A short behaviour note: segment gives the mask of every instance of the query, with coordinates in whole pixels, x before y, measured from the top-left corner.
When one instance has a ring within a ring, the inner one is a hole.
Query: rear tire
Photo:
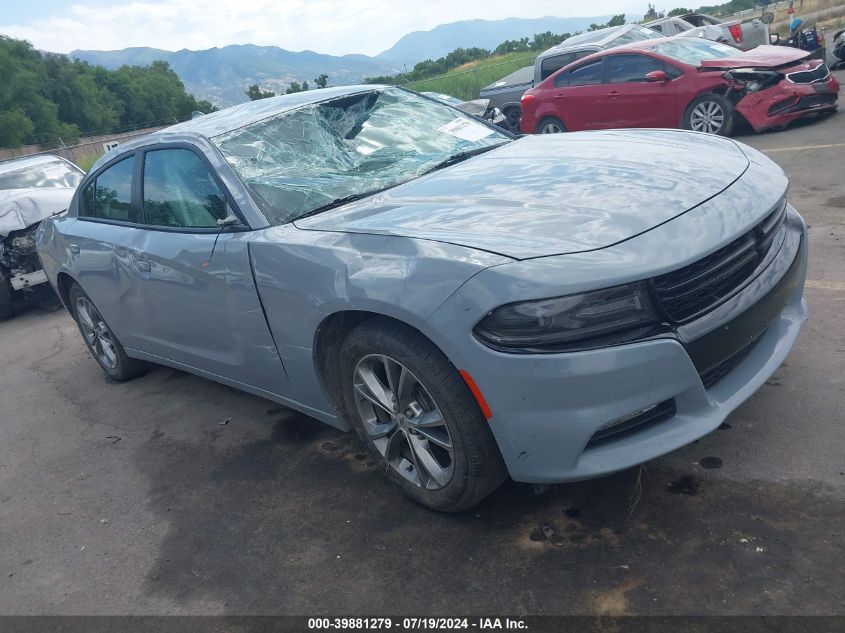
[[[566,128],[563,122],[559,119],[555,117],[544,117],[537,125],[536,130],[538,134],[554,134],[566,132]]]
[[[434,510],[456,512],[472,507],[494,491],[508,477],[503,460],[484,416],[458,371],[440,350],[418,332],[390,320],[376,318],[365,322],[353,330],[342,344],[340,358],[341,384],[344,406],[360,439],[376,461],[381,464],[387,478],[412,500]]]
[[[682,123],[684,128],[688,130],[724,136],[729,136],[733,131],[735,118],[733,105],[723,96],[713,93],[709,93],[698,97],[692,100],[685,111]]]
[[[91,300],[78,284],[72,283],[68,292],[70,309],[88,348],[94,358],[109,377],[117,381],[127,381],[145,372],[150,367],[147,363],[127,356],[123,347],[103,318]]]

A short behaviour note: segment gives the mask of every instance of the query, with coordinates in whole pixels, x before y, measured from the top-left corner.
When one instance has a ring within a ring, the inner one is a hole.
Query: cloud
[[[38,49],[67,53],[74,49],[110,50],[136,46],[147,46],[169,50],[199,49],[236,44],[274,45],[291,50],[307,49],[330,54],[361,53],[374,55],[389,47],[404,34],[416,30],[428,30],[437,25],[459,20],[481,18],[493,20],[513,15],[512,0],[427,0],[420,2],[389,0],[221,0],[139,0],[132,2],[100,6],[90,3],[76,3],[35,21],[0,23],[0,33],[31,41]],[[519,17],[541,17],[545,15],[590,16],[632,11],[640,5],[630,0],[523,0],[519,5]]]

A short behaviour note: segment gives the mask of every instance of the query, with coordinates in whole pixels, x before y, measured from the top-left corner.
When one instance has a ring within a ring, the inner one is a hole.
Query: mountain
[[[613,16],[595,16],[572,18],[548,17],[534,19],[512,18],[497,20],[469,20],[440,25],[429,31],[416,31],[405,35],[391,47],[378,55],[376,59],[393,61],[407,65],[409,69],[415,64],[426,59],[437,59],[444,56],[456,48],[478,47],[492,50],[505,40],[517,39],[548,31],[557,34],[585,31],[593,23],[604,24]]]
[[[359,84],[365,77],[396,74],[420,61],[441,58],[456,48],[478,47],[492,49],[506,40],[532,36],[536,33],[551,31],[556,34],[584,30],[592,23],[605,23],[610,15],[582,18],[566,18],[550,17],[535,19],[508,18],[500,20],[473,20],[441,25],[429,31],[418,31],[403,36],[394,46],[375,57],[354,54],[335,56],[308,51],[294,52],[273,46],[235,45],[196,51],[184,49],[174,52],[154,48],[140,47],[109,51],[77,50],[70,53],[72,57],[111,69],[124,65],[147,65],[156,60],[167,61],[180,78],[189,92],[199,99],[207,99],[216,105],[225,106],[246,101],[244,90],[248,85],[257,84],[263,89],[283,93],[292,81],[313,83],[313,79],[323,73],[329,75],[329,85]]]
[[[307,81],[313,85],[313,79],[322,73],[328,74],[330,85],[359,84],[364,77],[397,73],[402,69],[400,64],[363,55],[332,56],[310,51],[294,52],[272,46],[232,45],[226,47],[195,51],[184,49],[176,52],[144,47],[129,48],[115,51],[76,50],[70,53],[71,57],[111,69],[124,65],[147,65],[156,60],[167,61],[183,82],[189,92],[198,98],[207,99],[216,105],[229,105],[246,101],[244,90],[248,85],[257,84],[263,88],[282,93],[292,81]]]

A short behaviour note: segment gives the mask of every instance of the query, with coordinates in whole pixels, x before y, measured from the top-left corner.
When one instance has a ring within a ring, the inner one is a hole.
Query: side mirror
[[[665,71],[661,70],[652,71],[645,75],[645,80],[648,82],[663,82],[668,81],[669,77]]]
[[[766,12],[762,14],[761,18],[760,18],[763,23],[768,25],[769,24],[773,23],[774,19],[774,13],[770,12]]]

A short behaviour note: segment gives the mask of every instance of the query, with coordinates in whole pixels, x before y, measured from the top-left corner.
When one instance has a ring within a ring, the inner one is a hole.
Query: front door
[[[288,382],[264,317],[251,272],[249,253],[249,232],[223,231],[217,223],[230,213],[231,205],[220,183],[197,153],[185,147],[166,147],[146,151],[143,156],[140,193],[145,228],[135,234],[130,245],[131,257],[145,306],[144,351],[186,365],[278,394],[286,393]]]
[[[609,124],[605,127],[621,128],[632,127],[676,127],[678,118],[676,114],[676,84],[667,73],[665,81],[650,81],[645,77],[650,73],[656,71],[667,72],[664,63],[661,59],[641,54],[614,54],[606,57],[606,93],[599,106],[602,112],[602,118]]]

